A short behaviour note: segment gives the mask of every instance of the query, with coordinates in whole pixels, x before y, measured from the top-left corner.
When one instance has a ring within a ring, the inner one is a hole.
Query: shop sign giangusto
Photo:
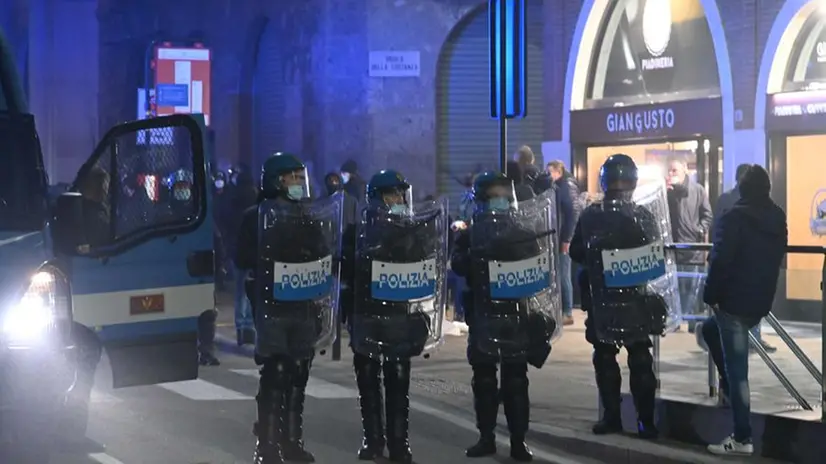
[[[606,118],[606,128],[609,133],[632,133],[640,135],[665,129],[672,129],[675,125],[675,113],[673,109],[669,108],[657,108],[632,111],[621,111],[609,113]]]

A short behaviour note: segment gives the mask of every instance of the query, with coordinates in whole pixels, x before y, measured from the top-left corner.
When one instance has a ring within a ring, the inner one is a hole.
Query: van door
[[[131,129],[107,141],[83,167],[71,190],[99,201],[110,209],[111,221],[100,225],[121,249],[116,252],[71,258],[74,320],[92,329],[97,335],[109,356],[115,388],[196,379],[198,374],[197,334],[199,315],[215,308],[214,281],[212,267],[213,223],[207,191],[206,164],[203,118],[198,118],[197,137],[193,136],[193,116],[174,115],[129,123]]]

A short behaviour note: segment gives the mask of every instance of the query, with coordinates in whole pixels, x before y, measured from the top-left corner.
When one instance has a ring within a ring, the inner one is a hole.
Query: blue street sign
[[[182,107],[189,106],[189,86],[185,84],[158,84],[156,87],[156,105],[163,107]]]
[[[526,63],[526,37],[525,0],[488,0],[490,63],[490,82],[491,118],[499,119],[500,109],[500,92],[505,91],[506,107],[506,118],[522,118],[526,116],[526,86],[527,82]],[[505,47],[501,49],[501,34],[504,29]],[[504,80],[501,72],[501,65],[504,58],[505,64],[505,71]],[[504,15],[501,14],[504,1]]]

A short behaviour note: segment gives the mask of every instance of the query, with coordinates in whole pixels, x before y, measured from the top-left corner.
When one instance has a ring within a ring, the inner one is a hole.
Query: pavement
[[[598,404],[591,361],[591,348],[584,340],[583,317],[577,313],[575,325],[566,327],[563,337],[555,344],[549,361],[542,370],[530,370],[532,414],[529,441],[536,449],[545,450],[552,456],[560,456],[558,450],[565,450],[568,459],[588,459],[598,462],[640,464],[646,462],[698,463],[739,462],[732,458],[722,459],[708,455],[704,449],[665,441],[645,442],[629,435],[595,437],[589,430],[598,415]],[[470,384],[471,372],[465,358],[466,336],[447,336],[445,342],[429,359],[414,359],[410,396],[423,407],[417,411],[431,418],[425,427],[446,422],[453,425],[453,432],[461,435],[452,454],[437,453],[432,460],[417,456],[417,462],[437,464],[443,462],[447,463],[462,456],[461,448],[474,441],[472,394]],[[702,363],[702,377],[693,371],[700,368],[689,363],[684,375],[679,375],[679,368],[671,365],[687,356],[704,360],[704,356],[694,342],[693,336],[684,332],[670,335],[662,345],[662,360],[660,364],[664,383],[670,375],[679,377],[681,382],[668,381],[673,386],[707,392],[705,367]],[[348,349],[345,330],[341,361],[331,360],[329,349],[326,355],[317,357],[311,374],[318,381],[354,392],[351,354]],[[219,324],[216,342],[223,356],[249,356],[253,352],[249,346],[239,348],[235,341],[231,307],[220,302]],[[426,418],[420,420],[412,422],[413,433],[420,433]],[[503,439],[507,437],[504,415],[500,414],[500,429]],[[353,422],[354,431],[346,433],[360,434],[358,422]],[[749,458],[748,462],[773,462],[760,458]],[[780,345],[774,336],[766,335],[773,344]],[[358,415],[353,402],[351,414]],[[672,388],[668,395],[680,393]],[[440,448],[441,444],[435,441],[434,446]],[[444,431],[436,436],[444,437]]]

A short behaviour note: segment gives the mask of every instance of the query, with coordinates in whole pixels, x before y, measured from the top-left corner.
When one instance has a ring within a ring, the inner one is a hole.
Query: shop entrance
[[[772,195],[775,202],[787,212],[788,240],[790,244],[826,246],[826,160],[821,153],[826,143],[826,133],[769,133],[769,163],[772,180]],[[823,318],[820,286],[822,278],[823,256],[819,255],[787,254],[785,272],[781,274],[777,297],[779,304],[775,304],[774,311],[779,319],[786,321],[821,323]]]
[[[642,171],[646,172],[646,176],[666,175],[668,163],[674,159],[683,160],[687,165],[691,180],[703,185],[710,199],[716,199],[722,191],[722,141],[718,139],[699,138],[690,140],[615,145],[583,146],[576,148],[576,159],[580,161],[575,168],[575,174],[581,186],[586,187],[589,194],[600,194],[598,174],[600,167],[609,156],[618,153],[623,153],[633,158]]]

